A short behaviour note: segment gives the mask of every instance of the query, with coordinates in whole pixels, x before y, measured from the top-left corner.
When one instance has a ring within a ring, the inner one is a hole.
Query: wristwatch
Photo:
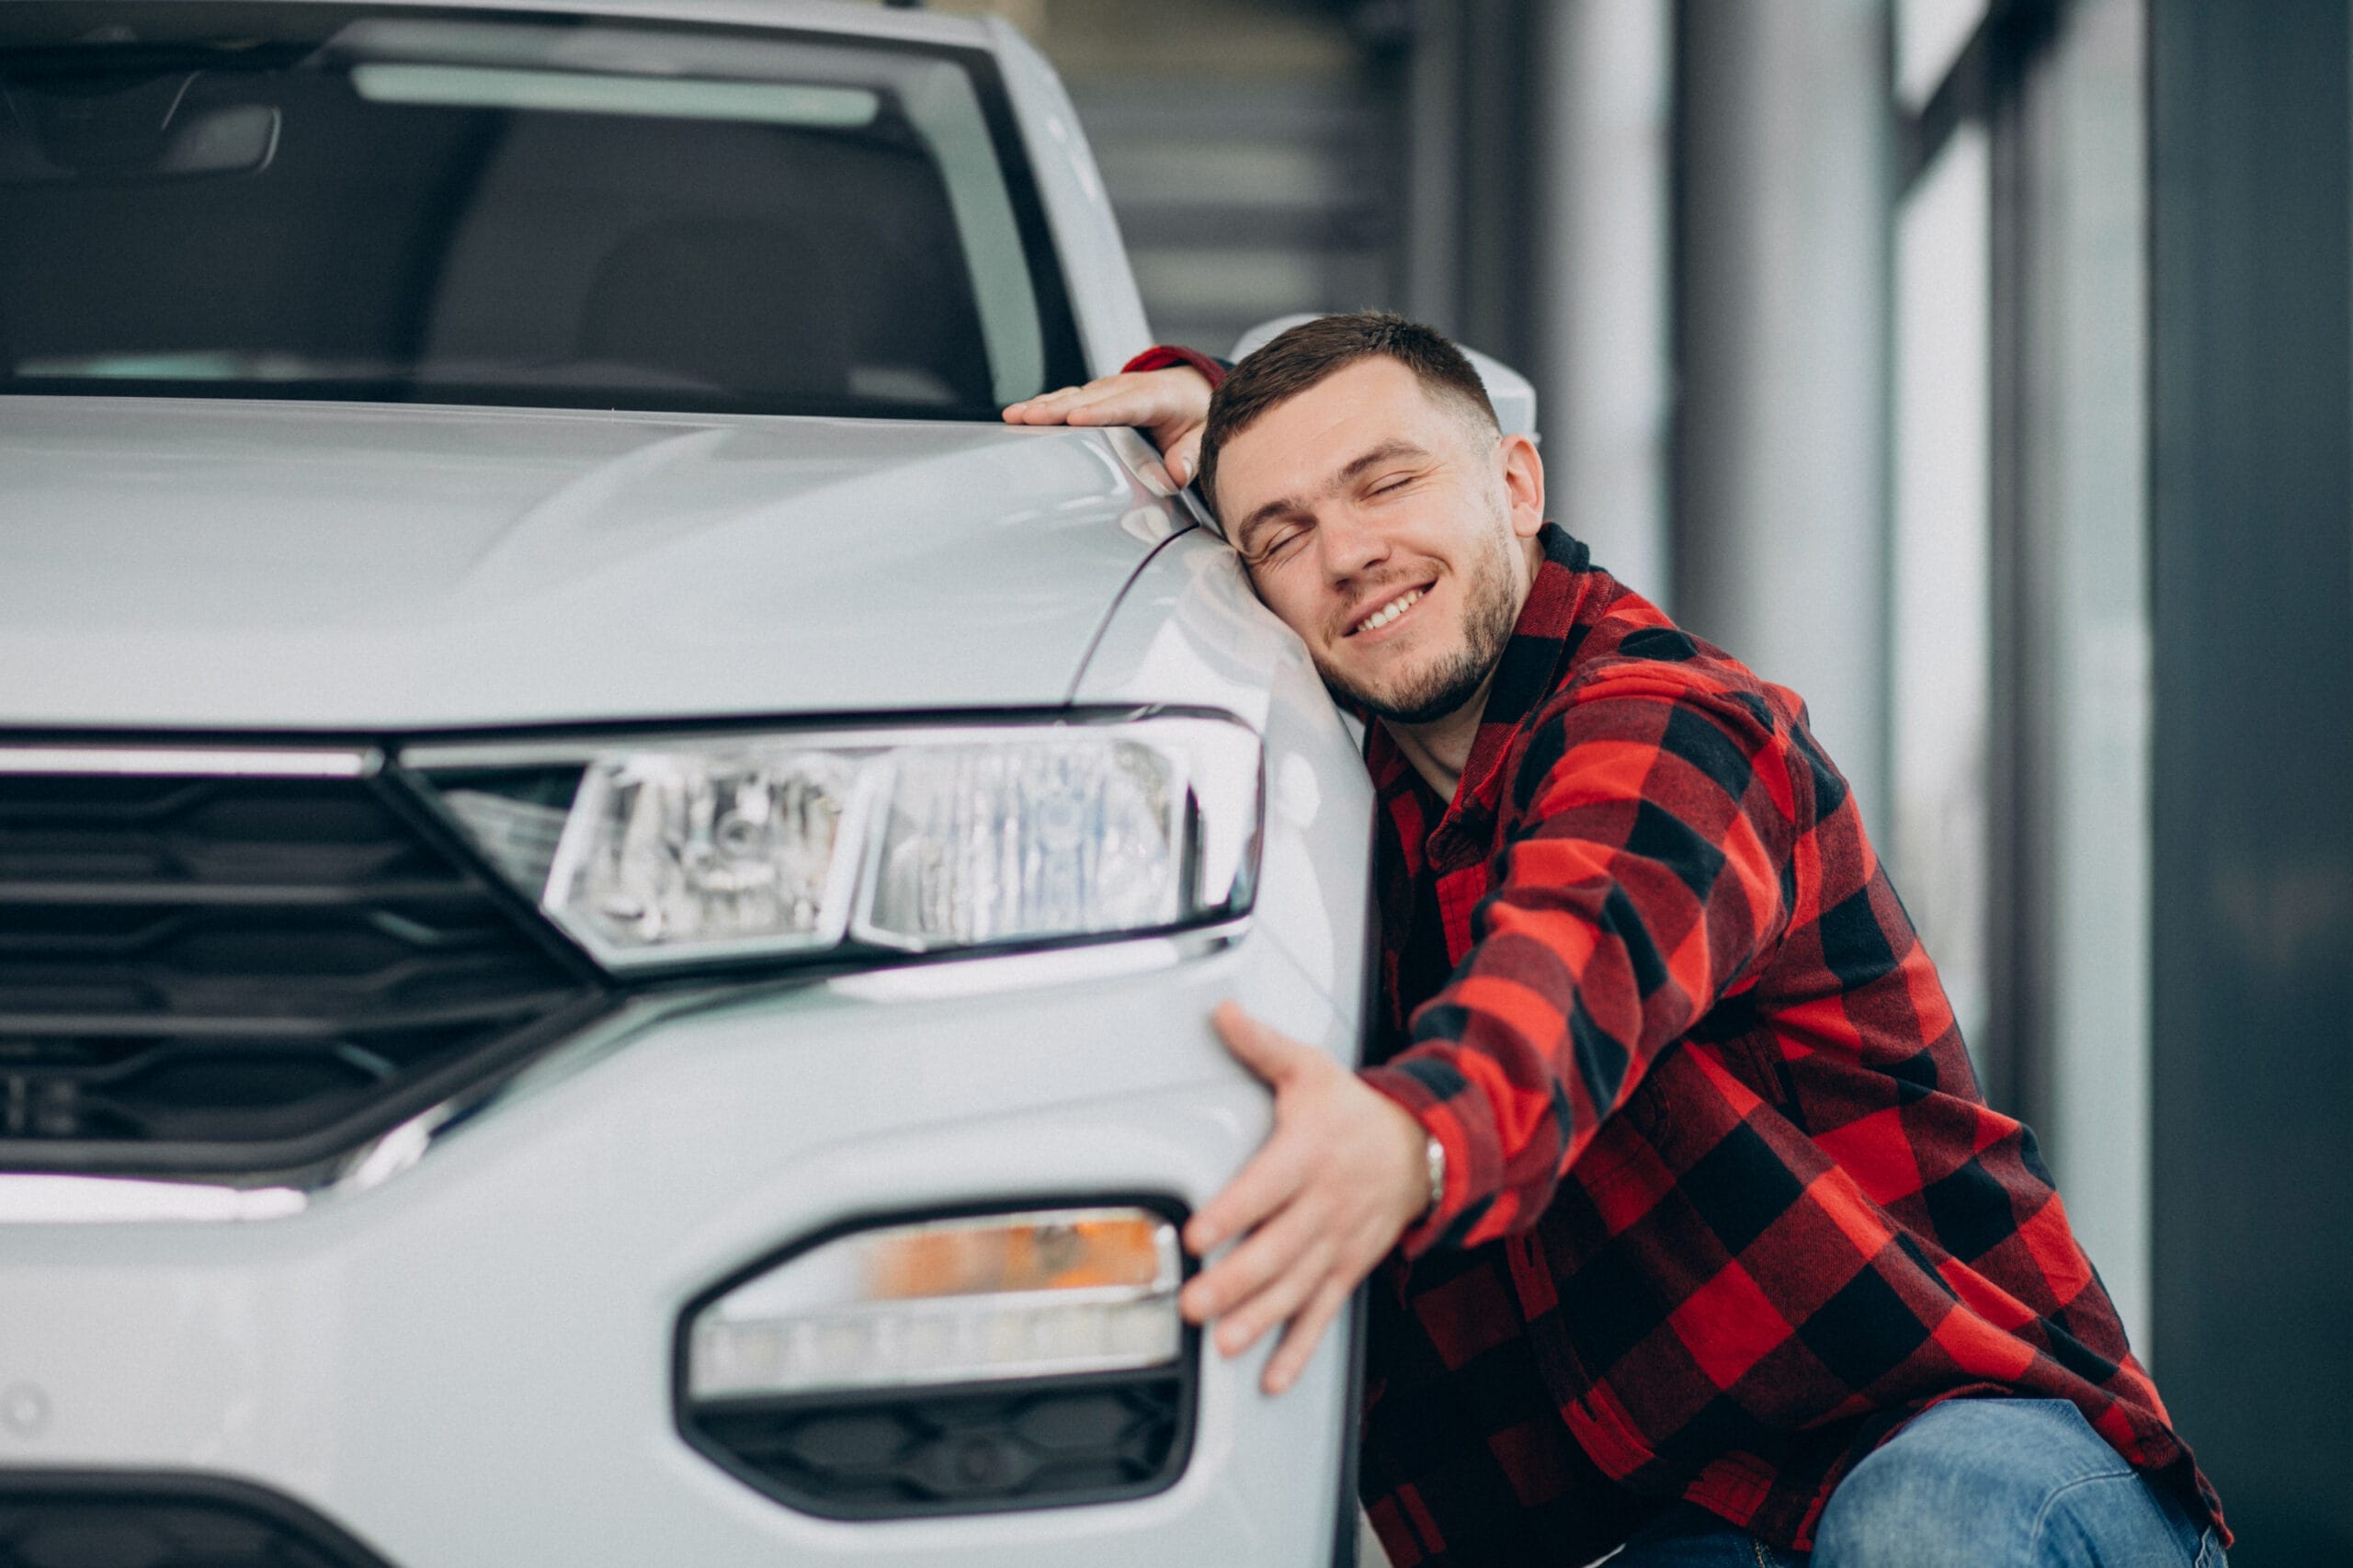
[[[1427,1137],[1425,1153],[1427,1187],[1427,1200],[1423,1215],[1425,1219],[1441,1207],[1445,1196],[1446,1157],[1444,1146],[1436,1135]]]

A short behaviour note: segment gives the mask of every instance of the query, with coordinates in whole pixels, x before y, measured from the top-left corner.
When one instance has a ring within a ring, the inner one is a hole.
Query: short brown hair
[[[1201,445],[1197,485],[1203,500],[1216,515],[1215,482],[1221,447],[1274,407],[1355,363],[1377,356],[1392,358],[1410,369],[1428,393],[1499,431],[1500,426],[1482,379],[1460,348],[1438,331],[1383,310],[1325,315],[1288,329],[1243,359],[1212,395]]]

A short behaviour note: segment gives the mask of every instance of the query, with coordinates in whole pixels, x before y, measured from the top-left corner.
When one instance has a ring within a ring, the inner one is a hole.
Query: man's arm
[[[1789,921],[1783,880],[1799,832],[1787,736],[1762,702],[1676,665],[1642,661],[1601,676],[1548,710],[1531,737],[1519,781],[1529,806],[1504,856],[1498,882],[1473,917],[1475,945],[1447,986],[1413,1016],[1409,1050],[1362,1076],[1413,1114],[1444,1145],[1449,1171],[1443,1198],[1403,1239],[1409,1256],[1440,1242],[1472,1246],[1535,1223],[1564,1174],[1667,1047],[1709,1011],[1776,942]]]
[[[1236,1355],[1278,1324],[1289,1325],[1263,1381],[1270,1394],[1288,1387],[1355,1286],[1401,1238],[1411,1256],[1441,1241],[1472,1245],[1534,1223],[1563,1176],[1663,1051],[1735,983],[1787,926],[1781,875],[1794,850],[1797,811],[1784,734],[1767,710],[1668,664],[1643,663],[1602,677],[1545,713],[1527,750],[1527,807],[1494,892],[1474,916],[1474,947],[1449,985],[1414,1015],[1414,1046],[1387,1064],[1352,1074],[1227,1006],[1216,1020],[1233,1052],[1276,1088],[1276,1131],[1257,1155],[1188,1226],[1184,1241],[1199,1256],[1245,1233],[1249,1238],[1188,1284],[1182,1303],[1192,1322],[1219,1318],[1218,1348]],[[1445,1193],[1426,1210],[1424,1131],[1446,1149]],[[1334,1079],[1404,1112],[1404,1119],[1375,1115]]]
[[[1199,447],[1211,391],[1225,372],[1222,364],[1190,350],[1159,347],[1135,357],[1120,373],[1055,391],[1007,406],[1001,416],[1010,425],[1131,426],[1142,431],[1158,448],[1173,482],[1182,486],[1198,470]]]

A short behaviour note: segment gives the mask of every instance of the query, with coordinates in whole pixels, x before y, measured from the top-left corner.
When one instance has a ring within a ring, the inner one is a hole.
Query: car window
[[[192,394],[985,419],[1005,403],[1083,377],[1068,307],[1001,86],[984,53],[860,40],[532,14],[148,0],[148,4],[0,6],[0,392]]]

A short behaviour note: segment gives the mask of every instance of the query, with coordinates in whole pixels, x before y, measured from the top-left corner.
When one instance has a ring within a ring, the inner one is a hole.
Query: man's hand
[[[1159,449],[1172,480],[1180,486],[1189,482],[1196,471],[1211,392],[1209,381],[1190,367],[1178,366],[1154,370],[1120,373],[1046,393],[1005,408],[1002,417],[1010,425],[1131,426],[1142,431]]]
[[[1323,1335],[1355,1290],[1427,1206],[1426,1132],[1411,1114],[1315,1049],[1283,1036],[1227,1002],[1211,1017],[1232,1053],[1275,1089],[1275,1128],[1267,1142],[1226,1187],[1187,1223],[1183,1240],[1199,1256],[1246,1233],[1246,1239],[1186,1286],[1180,1304],[1188,1322],[1218,1321],[1213,1338],[1228,1358],[1245,1351],[1275,1324],[1289,1324],[1262,1377],[1265,1392],[1279,1395],[1297,1379]]]

